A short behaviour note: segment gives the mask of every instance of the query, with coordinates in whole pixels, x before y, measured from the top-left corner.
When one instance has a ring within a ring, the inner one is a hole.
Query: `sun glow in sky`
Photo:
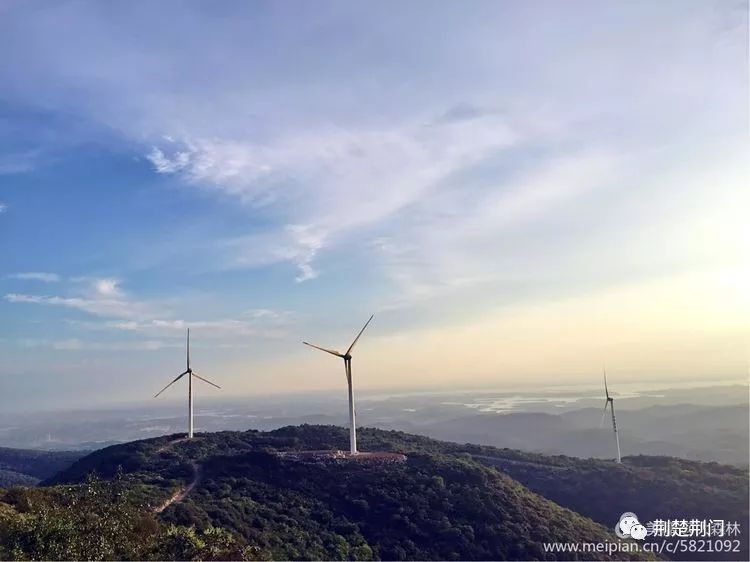
[[[7,2],[0,10],[0,407],[76,406],[148,398],[183,367],[185,328],[192,328],[195,365],[232,395],[342,387],[343,366],[301,345],[301,339],[344,349],[372,312],[377,316],[357,349],[354,367],[357,388],[432,388],[505,385],[520,381],[589,381],[606,362],[613,380],[746,378],[747,374],[750,265],[748,146],[747,4],[743,2],[245,2]]]

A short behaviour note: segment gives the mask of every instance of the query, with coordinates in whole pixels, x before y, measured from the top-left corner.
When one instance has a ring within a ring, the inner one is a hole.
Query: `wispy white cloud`
[[[606,138],[622,145],[669,143],[746,122],[746,82],[735,66],[745,58],[746,8],[708,1],[677,10],[670,4],[657,10],[633,3],[614,10],[590,1],[585,9],[571,11],[552,3],[534,11],[524,6],[484,5],[479,12],[440,6],[426,22],[420,10],[403,10],[396,25],[383,7],[348,11],[317,9],[313,21],[290,17],[285,8],[257,14],[253,7],[236,8],[246,25],[234,27],[221,17],[186,8],[178,23],[167,9],[150,12],[155,28],[144,27],[143,42],[129,42],[122,34],[121,20],[142,26],[143,14],[136,8],[105,15],[82,5],[67,5],[43,13],[17,7],[2,30],[8,44],[20,50],[32,44],[29,64],[13,63],[4,70],[18,99],[58,107],[101,123],[146,146],[146,157],[158,174],[174,174],[212,193],[245,201],[250,215],[265,212],[273,225],[251,235],[207,242],[222,249],[221,267],[258,267],[285,262],[294,264],[298,282],[318,277],[320,256],[332,247],[356,241],[372,227],[386,228],[408,208],[419,221],[421,208],[453,179],[477,163],[514,146],[532,151],[551,146],[573,156],[582,148],[598,147]],[[51,75],[61,87],[52,104],[41,94]],[[637,37],[628,47],[602,38],[614,28],[620,37]],[[475,199],[474,187],[454,182],[455,192]],[[300,71],[298,53],[304,51],[315,74]],[[92,93],[84,100],[69,94],[81,86]],[[264,46],[281,40],[286,48],[268,53]],[[517,195],[516,206],[534,206],[538,202]],[[104,65],[101,60],[128,60],[128,65]],[[244,60],[246,72],[239,72],[230,61]],[[491,21],[503,22],[502,42]],[[599,30],[571,36],[569,28]],[[504,212],[511,213],[514,202],[503,201]],[[403,239],[402,233],[389,231],[386,238]],[[189,47],[174,38],[192,36]],[[174,67],[191,69],[175,76]],[[326,34],[331,25],[342,34]]]
[[[743,262],[740,240],[747,239],[747,224],[738,210],[747,207],[748,192],[739,187],[748,179],[740,153],[704,152],[693,161],[674,166],[671,162],[648,160],[642,153],[599,149],[546,160],[539,166],[480,196],[454,193],[434,199],[418,221],[404,221],[395,230],[399,236],[385,235],[372,241],[371,248],[381,258],[384,272],[398,287],[384,309],[410,308],[433,299],[459,295],[465,304],[476,294],[479,300],[508,303],[591,290],[596,287],[669,275],[682,271],[702,271]]]
[[[564,205],[577,205],[577,199],[588,197],[592,191],[605,191],[617,184],[611,181],[622,167],[625,157],[601,150],[546,159],[537,167],[506,179],[491,188],[472,192],[457,187],[445,190],[421,207],[418,220],[408,215],[397,227],[398,237],[385,235],[372,241],[372,248],[381,258],[385,273],[401,288],[395,302],[413,305],[422,300],[434,297],[443,292],[458,290],[505,279],[522,280],[540,275],[539,264],[555,262],[540,258],[539,251],[528,243],[529,229],[553,220],[559,208]],[[556,244],[556,233],[546,244],[549,249]]]
[[[278,320],[287,318],[292,314],[288,311],[282,311],[265,308],[257,308],[246,311],[245,314],[253,318],[260,319],[266,319]]]
[[[318,277],[318,272],[312,267],[312,262],[324,245],[326,240],[324,231],[316,231],[312,228],[299,225],[287,225],[287,226],[250,235],[240,236],[229,239],[221,240],[217,244],[220,256],[220,267],[227,269],[242,268],[257,268],[284,262],[295,264],[298,271],[295,280],[301,282]]]
[[[477,112],[462,119],[423,121],[395,128],[375,129],[328,128],[300,133],[268,143],[257,143],[186,139],[171,157],[155,147],[149,157],[159,173],[179,173],[190,182],[242,200],[250,206],[261,207],[271,205],[284,222],[277,230],[231,240],[227,246],[235,252],[228,259],[230,266],[258,266],[287,260],[298,267],[297,281],[315,278],[318,273],[312,264],[320,251],[335,244],[343,236],[386,221],[395,214],[427,197],[452,175],[486,158],[499,154],[519,141],[519,135],[501,114]]]
[[[0,214],[2,214],[6,212],[7,210],[7,205],[1,202],[0,203]]]
[[[155,170],[159,173],[168,174],[174,173],[185,169],[190,163],[191,154],[188,152],[176,152],[169,159],[162,150],[154,146],[150,152],[146,157],[153,165]]]
[[[204,337],[212,339],[231,337],[258,336],[276,338],[288,336],[288,332],[285,327],[255,320],[227,319],[206,320],[158,319],[141,322],[131,321],[113,322],[105,323],[105,327],[157,336],[183,336],[187,329],[200,330]]]
[[[87,277],[75,277],[69,280],[72,287],[70,295],[45,295],[18,293],[8,293],[3,297],[7,302],[33,304],[62,307],[78,310],[96,316],[107,318],[115,318],[134,319],[153,318],[164,312],[162,304],[135,299],[120,289],[118,280],[109,278]],[[42,280],[55,280],[45,276]],[[83,290],[79,285],[83,282]],[[35,274],[34,279],[39,279]]]
[[[90,321],[71,320],[70,324],[84,329],[122,331],[144,334],[153,338],[182,337],[188,328],[201,330],[204,336],[211,339],[255,336],[259,337],[278,338],[287,335],[290,321],[293,315],[289,312],[262,308],[250,310],[241,318],[195,319],[188,320],[175,318],[173,312],[174,302],[138,300],[121,289],[119,281],[111,278],[75,277],[72,285],[83,282],[87,288],[87,296],[57,296],[10,293],[4,295],[4,300],[11,303],[62,307],[82,311],[103,320],[94,322]]]
[[[69,338],[58,340],[34,339],[21,339],[18,343],[24,347],[29,348],[48,348],[60,351],[155,351],[168,348],[178,348],[184,346],[183,342],[152,340],[134,341],[116,341],[104,342],[84,340],[77,338]]]
[[[269,317],[258,317],[248,320],[227,318],[211,320],[190,320],[157,318],[147,319],[149,312],[142,309],[135,310],[131,303],[101,299],[87,299],[29,295],[11,293],[4,296],[5,301],[13,303],[37,304],[68,307],[106,318],[122,318],[123,320],[94,323],[85,323],[86,327],[101,330],[114,330],[141,333],[156,337],[182,336],[188,328],[201,330],[204,337],[212,339],[231,337],[253,337],[280,338],[288,335],[288,327],[279,321],[269,321]]]
[[[3,297],[7,301],[13,303],[39,304],[43,305],[58,306],[75,309],[97,316],[125,318],[148,316],[154,314],[146,304],[123,299],[68,297],[36,295],[9,293]]]
[[[61,279],[60,275],[55,273],[43,272],[22,272],[7,275],[6,277],[10,279],[27,280],[37,281],[51,283],[59,282]]]

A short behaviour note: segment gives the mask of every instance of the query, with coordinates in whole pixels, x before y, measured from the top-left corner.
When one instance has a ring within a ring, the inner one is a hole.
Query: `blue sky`
[[[742,290],[747,271],[747,8],[745,2],[221,2],[7,2],[0,6],[0,346],[0,405],[75,405],[145,398],[181,367],[184,329],[193,328],[196,359],[233,394],[339,387],[336,367],[298,344],[303,337],[342,348],[371,313],[378,314],[363,350],[360,387],[498,384],[523,378],[584,380],[605,361],[619,365],[623,377],[742,376],[747,347]]]

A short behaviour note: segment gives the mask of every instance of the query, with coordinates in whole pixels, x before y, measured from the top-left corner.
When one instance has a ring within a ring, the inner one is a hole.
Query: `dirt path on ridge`
[[[153,509],[153,512],[158,514],[162,512],[170,506],[183,500],[194,488],[200,481],[202,474],[202,468],[197,462],[191,461],[194,474],[193,478],[190,483],[177,490],[174,494],[160,505]]]

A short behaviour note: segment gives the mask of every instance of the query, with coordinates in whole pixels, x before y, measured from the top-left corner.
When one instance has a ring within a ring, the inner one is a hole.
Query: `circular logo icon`
[[[631,528],[630,534],[631,538],[639,540],[644,540],[647,534],[647,528],[639,523],[635,523]]]
[[[643,529],[643,537],[645,537],[645,528],[639,522],[636,514],[632,512],[626,512],[621,515],[620,519],[615,527],[615,533],[620,538],[640,538],[633,535],[634,528],[638,527]],[[640,535],[641,532],[639,528],[636,534]]]

